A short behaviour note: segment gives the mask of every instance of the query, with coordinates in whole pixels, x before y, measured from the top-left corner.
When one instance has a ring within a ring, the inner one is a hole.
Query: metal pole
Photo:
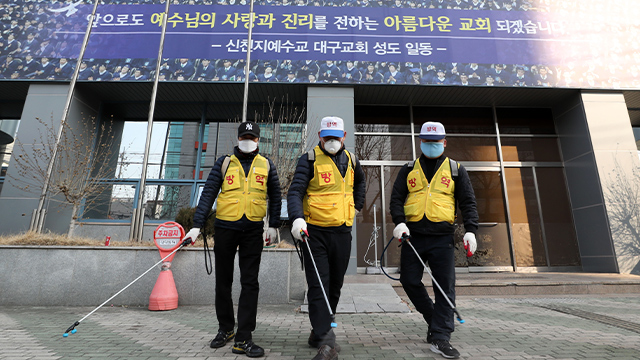
[[[143,200],[145,191],[147,171],[151,138],[153,126],[153,122],[160,71],[167,22],[170,0],[165,0],[166,4],[165,11],[163,15],[163,19],[160,42],[156,66],[156,71],[154,77],[154,81],[148,116],[147,135],[146,134],[145,150],[143,158],[143,163],[139,193],[137,201],[137,207],[138,211],[134,220],[136,230],[133,235],[133,240],[141,240],[143,232],[144,218]]]
[[[510,209],[506,176],[501,142],[499,126],[497,116],[497,111],[495,105],[492,108],[495,128],[496,132],[497,145],[499,158],[501,179],[503,190],[503,194],[505,202],[506,220],[508,233],[510,252],[514,272],[517,272],[517,265],[513,229],[511,221]]]
[[[374,251],[375,255],[374,260],[374,266],[378,268],[380,267],[379,260],[378,261],[377,242],[378,235],[377,224],[377,219],[376,204],[373,205],[374,221]]]
[[[254,14],[253,9],[254,1],[250,0],[250,17],[248,33],[247,52],[246,62],[245,67],[245,79],[244,86],[243,105],[243,109],[242,122],[247,122],[247,113],[248,93],[250,69],[250,62],[252,46],[252,31],[254,18]]]
[[[89,17],[89,23],[84,37],[82,46],[76,63],[76,67],[72,76],[63,112],[59,129],[54,146],[51,158],[49,162],[43,185],[42,191],[40,196],[39,203],[35,215],[35,221],[32,222],[31,231],[41,232],[43,227],[45,214],[44,207],[46,201],[48,189],[59,145],[67,119],[71,102],[73,97],[81,63],[88,43],[99,0],[96,0],[93,7],[91,15]]]

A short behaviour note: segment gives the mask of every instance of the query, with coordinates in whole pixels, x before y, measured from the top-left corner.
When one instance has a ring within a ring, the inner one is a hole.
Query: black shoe
[[[210,343],[210,347],[213,348],[219,348],[223,346],[229,341],[234,338],[235,334],[233,330],[226,332],[222,330],[219,330],[217,335],[216,336]]]
[[[249,357],[262,357],[264,354],[264,349],[257,345],[252,342],[252,340],[248,340],[241,342],[236,342],[232,348],[232,352],[236,354],[245,354]]]
[[[332,348],[328,345],[323,345],[318,349],[318,353],[317,354],[312,360],[337,360],[338,358],[338,354],[335,349]]]
[[[321,348],[321,343],[319,339],[318,341],[313,331],[312,329],[309,337],[308,340],[308,345],[313,348]],[[335,351],[339,353],[341,350],[340,344],[334,343],[334,345],[333,349],[335,349]]]
[[[460,354],[457,350],[450,345],[449,341],[445,340],[437,339],[432,341],[433,342],[430,348],[431,352],[437,353],[448,359],[455,359],[459,358]]]

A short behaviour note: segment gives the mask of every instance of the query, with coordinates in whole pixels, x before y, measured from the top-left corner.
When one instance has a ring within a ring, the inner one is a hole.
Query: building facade
[[[390,192],[399,168],[420,154],[417,132],[424,121],[440,121],[446,126],[448,144],[445,154],[463,164],[469,171],[478,202],[480,221],[478,253],[468,260],[458,245],[457,266],[473,271],[576,271],[640,273],[640,209],[640,165],[635,127],[640,127],[640,49],[621,40],[638,33],[636,7],[624,0],[613,5],[598,1],[374,1],[256,2],[253,45],[250,64],[247,118],[261,123],[263,138],[260,146],[288,174],[297,157],[316,144],[319,119],[329,114],[345,118],[347,148],[359,158],[367,176],[366,206],[356,219],[351,270],[363,269],[376,258],[372,239],[376,239],[378,258],[394,227],[388,211]],[[1,37],[0,130],[18,141],[4,161],[0,197],[1,235],[28,230],[40,193],[27,188],[15,160],[38,154],[44,129],[57,131],[62,117],[69,128],[98,135],[84,143],[91,150],[109,148],[97,187],[81,204],[77,234],[126,240],[134,234],[133,227],[142,225],[147,240],[158,223],[174,219],[180,208],[194,206],[215,159],[232,151],[243,104],[249,5],[243,2],[190,2],[170,4],[162,53],[158,56],[165,2],[107,2],[98,6],[84,57],[78,61],[92,8],[92,2],[1,1],[0,6]],[[47,198],[44,228],[58,232],[68,232],[72,211],[60,194]],[[388,267],[399,267],[399,250],[391,245],[381,262]],[[70,92],[73,96],[66,117],[65,104]],[[140,225],[136,213],[144,211],[144,223]],[[146,157],[146,178],[141,178]],[[462,229],[455,241],[461,245]]]

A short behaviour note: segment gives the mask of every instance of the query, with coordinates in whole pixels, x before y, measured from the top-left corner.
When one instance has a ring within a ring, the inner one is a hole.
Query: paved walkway
[[[463,359],[483,360],[554,359],[608,359],[623,360],[640,359],[640,298],[636,295],[577,295],[560,297],[458,297],[458,308],[467,323],[457,326],[451,341],[460,351]],[[208,348],[208,342],[215,335],[217,328],[213,306],[188,306],[165,312],[151,312],[143,308],[104,307],[77,326],[78,332],[67,338],[61,337],[64,330],[94,308],[0,307],[0,359],[246,359],[231,353],[230,345],[216,350]],[[418,313],[338,314],[337,336],[342,348],[340,359],[443,359],[439,355],[433,354],[425,340],[426,325]],[[298,304],[259,306],[257,329],[254,334],[254,341],[266,349],[266,359],[311,359],[316,353],[305,344],[309,329],[308,316],[300,312]]]
[[[382,283],[345,283],[342,288],[341,295],[336,311],[337,314],[358,313],[392,313],[396,312],[405,313],[410,312],[408,305],[399,297],[390,284]],[[301,307],[301,312],[306,313],[308,312],[307,298]]]

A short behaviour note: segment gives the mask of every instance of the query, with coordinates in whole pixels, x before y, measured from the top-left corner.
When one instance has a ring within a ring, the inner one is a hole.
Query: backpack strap
[[[457,179],[458,175],[458,171],[459,167],[458,163],[454,160],[453,159],[449,159],[450,166],[452,177],[454,180],[455,181]]]
[[[356,159],[355,154],[351,153],[345,149],[346,150],[344,150],[350,160],[351,164],[353,169],[355,169]]]
[[[316,150],[312,149],[307,152],[309,162],[310,161],[315,161],[315,151]]]
[[[414,168],[416,163],[419,159],[415,159],[415,160],[408,162],[405,164],[407,165],[409,169],[413,169]]]
[[[221,175],[224,180],[224,177],[228,168],[230,161],[230,156],[228,155],[226,155],[224,160],[221,166]]]

